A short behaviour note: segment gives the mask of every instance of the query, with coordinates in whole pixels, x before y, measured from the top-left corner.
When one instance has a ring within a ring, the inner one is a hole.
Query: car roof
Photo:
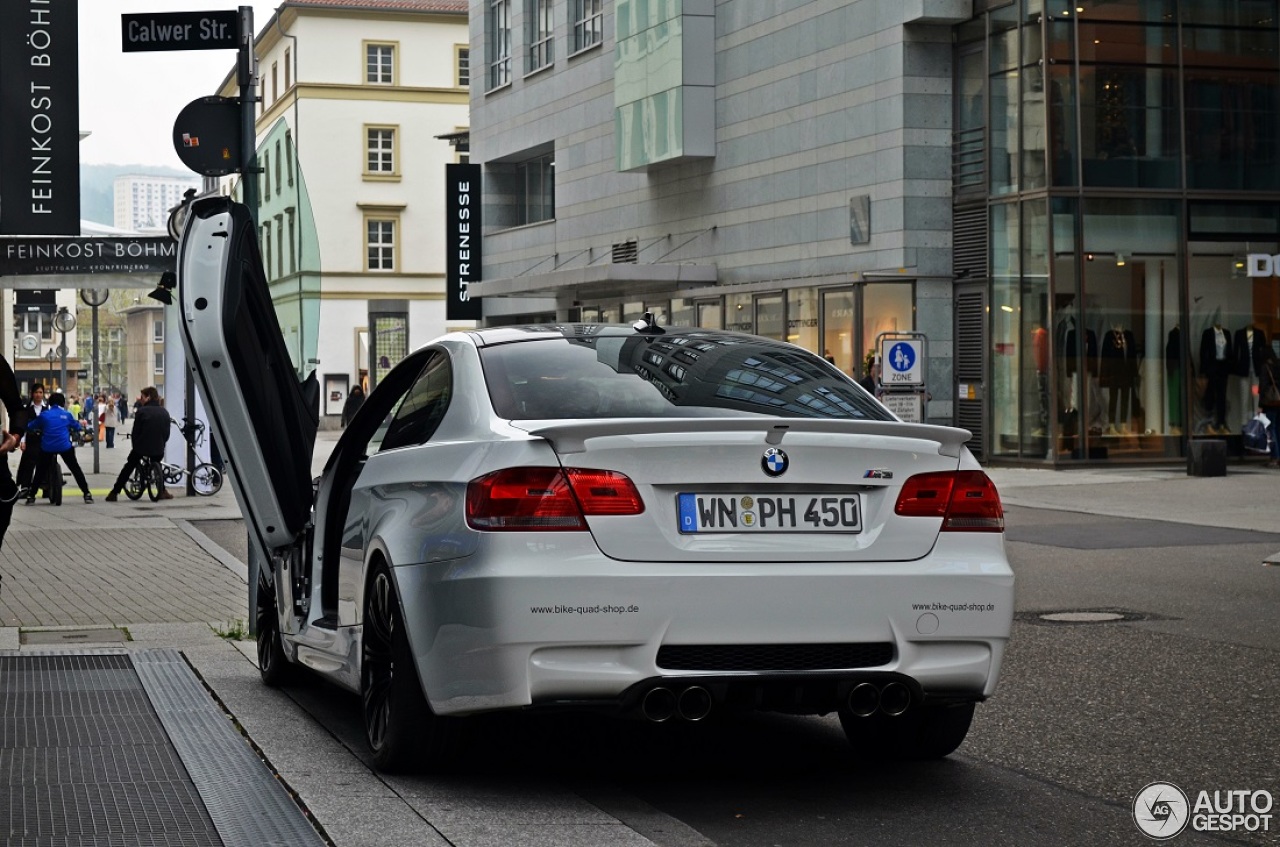
[[[547,323],[487,328],[474,330],[469,333],[479,347],[526,341],[541,340],[555,337],[568,338],[628,338],[643,334],[658,338],[668,338],[692,335],[713,335],[723,338],[733,337],[745,340],[763,340],[751,335],[724,330],[689,327],[662,327],[660,333],[642,333],[630,324],[574,323]]]

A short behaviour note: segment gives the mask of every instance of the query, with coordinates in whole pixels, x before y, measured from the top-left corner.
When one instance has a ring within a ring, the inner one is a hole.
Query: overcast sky
[[[145,12],[221,11],[248,5],[253,6],[255,30],[261,32],[280,0],[79,0],[79,40],[80,130],[92,134],[80,143],[80,162],[87,164],[136,164],[166,166],[186,170],[173,149],[172,132],[175,119],[185,105],[196,98],[216,94],[218,86],[235,65],[236,50],[219,50],[125,53],[121,51],[121,15]]]

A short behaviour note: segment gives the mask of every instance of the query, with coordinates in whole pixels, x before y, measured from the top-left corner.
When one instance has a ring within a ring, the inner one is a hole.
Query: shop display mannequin
[[[1206,388],[1203,402],[1206,413],[1213,415],[1209,431],[1215,434],[1228,434],[1229,430],[1225,427],[1227,385],[1234,359],[1232,334],[1221,326],[1220,321],[1216,321],[1203,331],[1200,344],[1199,375],[1206,379]]]
[[[1099,385],[1108,390],[1109,398],[1108,408],[1110,425],[1108,430],[1110,434],[1128,432],[1133,392],[1138,380],[1138,363],[1139,353],[1133,332],[1116,323],[1103,334],[1099,364]]]
[[[1233,408],[1240,420],[1233,421],[1237,429],[1258,410],[1260,397],[1258,392],[1261,374],[1265,366],[1267,355],[1270,351],[1265,331],[1260,327],[1252,323],[1235,331],[1233,338],[1233,374],[1241,378],[1236,384]]]
[[[1033,358],[1036,371],[1037,387],[1039,403],[1039,413],[1038,418],[1039,430],[1038,434],[1043,434],[1047,429],[1049,412],[1048,399],[1048,375],[1047,371],[1049,358],[1048,331],[1037,322],[1031,332]]]

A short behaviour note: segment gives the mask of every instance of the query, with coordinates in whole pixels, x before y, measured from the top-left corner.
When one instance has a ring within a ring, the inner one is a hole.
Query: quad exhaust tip
[[[714,705],[714,700],[709,690],[700,685],[690,685],[677,693],[668,688],[661,686],[654,687],[646,693],[641,703],[641,712],[646,719],[655,723],[663,723],[675,717],[691,722],[701,721],[709,715]]]
[[[846,706],[850,713],[857,717],[870,717],[879,711],[888,716],[895,717],[903,714],[910,708],[912,701],[911,691],[904,683],[893,681],[879,687],[866,681],[855,685],[846,698]]]

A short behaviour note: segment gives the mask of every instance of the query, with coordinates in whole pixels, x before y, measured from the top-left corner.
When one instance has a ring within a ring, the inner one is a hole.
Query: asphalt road
[[[1261,566],[1262,559],[1280,549],[1280,535],[1011,507],[1007,509],[1009,553],[1017,574],[1017,619],[998,694],[980,707],[967,742],[952,758],[934,763],[886,764],[852,760],[835,719],[758,715],[673,727],[572,716],[503,716],[476,722],[472,746],[453,778],[478,785],[495,784],[533,798],[549,784],[568,788],[663,847],[898,844],[1031,845],[1149,843],[1132,820],[1133,797],[1150,782],[1171,781],[1189,794],[1263,789],[1280,798],[1280,568]],[[357,700],[317,681],[290,695],[352,750],[362,744]],[[1173,843],[1280,843],[1279,803],[1267,832],[1203,833],[1187,830]],[[1105,623],[1049,623],[1042,612],[1115,611],[1124,619]],[[197,526],[235,555],[244,533],[236,521]]]

